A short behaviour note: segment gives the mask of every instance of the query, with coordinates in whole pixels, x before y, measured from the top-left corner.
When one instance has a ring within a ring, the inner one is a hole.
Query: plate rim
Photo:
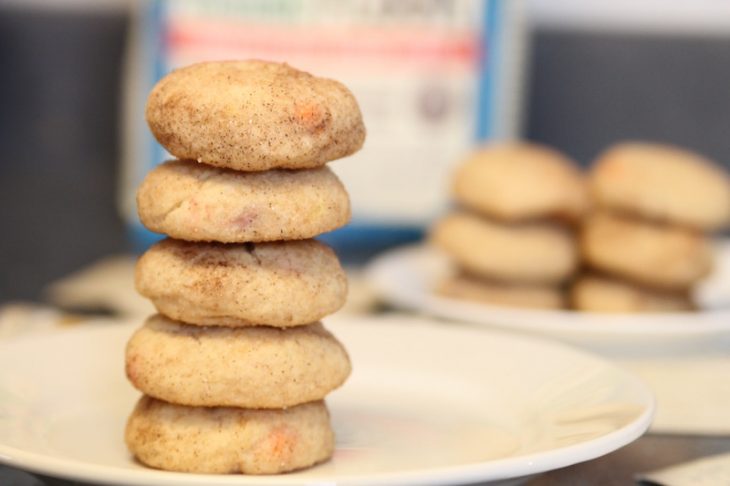
[[[374,257],[364,270],[366,279],[380,298],[396,307],[422,312],[441,318],[485,326],[516,331],[536,331],[544,335],[567,335],[586,337],[613,335],[617,337],[629,337],[644,336],[654,338],[665,338],[699,336],[714,336],[720,334],[730,334],[730,309],[710,310],[698,312],[681,312],[654,314],[621,313],[611,314],[565,310],[525,309],[470,302],[422,292],[418,289],[405,289],[392,282],[392,266],[404,267],[414,258],[432,255],[434,259],[443,257],[435,248],[423,243],[398,246]],[[550,324],[532,322],[539,319],[548,319]],[[568,321],[555,323],[558,319]],[[472,315],[481,315],[477,319]],[[586,320],[594,321],[587,324]]]
[[[631,443],[647,431],[656,412],[656,400],[652,392],[638,377],[603,357],[572,346],[539,337],[515,334],[496,329],[493,334],[516,341],[529,341],[563,353],[568,352],[577,358],[591,361],[611,369],[619,381],[629,386],[635,391],[643,409],[637,417],[615,430],[584,442],[526,454],[516,457],[500,458],[477,463],[373,474],[368,476],[344,475],[327,477],[282,475],[263,476],[249,475],[212,475],[171,472],[151,469],[129,469],[86,462],[78,459],[57,457],[36,452],[30,452],[0,443],[0,463],[23,470],[51,476],[102,484],[149,485],[159,486],[204,484],[212,486],[238,484],[280,485],[284,486],[327,483],[347,485],[426,485],[457,484],[476,481],[495,481],[530,476],[597,458]],[[0,342],[0,349],[36,339],[62,339],[65,335],[130,331],[139,326],[127,323],[110,325],[106,321],[102,327],[69,329],[57,332],[13,337]],[[407,321],[409,326],[416,322],[425,327],[443,329],[444,323],[414,316],[339,316],[329,318],[334,328],[347,321],[377,321],[370,324],[381,326],[390,320]],[[490,333],[457,324],[448,330],[487,337]]]

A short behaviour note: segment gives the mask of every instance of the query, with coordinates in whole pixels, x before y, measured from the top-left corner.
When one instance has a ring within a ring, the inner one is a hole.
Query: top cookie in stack
[[[296,169],[320,167],[330,161],[350,155],[360,149],[365,139],[365,130],[358,104],[348,89],[337,81],[316,77],[283,64],[251,60],[202,63],[176,70],[157,84],[147,100],[146,117],[153,135],[172,154],[179,159],[191,159],[208,165],[242,171],[260,171],[272,169]]]
[[[161,315],[152,317],[131,339],[126,350],[126,372],[132,384],[145,394],[127,424],[126,439],[130,450],[145,464],[168,470],[214,473],[277,473],[309,466],[330,457],[335,446],[323,397],[344,382],[350,371],[349,357],[340,343],[316,321],[342,307],[347,295],[347,279],[333,250],[310,238],[345,225],[351,216],[347,192],[325,163],[355,153],[364,143],[365,130],[358,104],[348,89],[336,81],[315,77],[282,64],[255,61],[201,63],[177,70],[163,78],[151,92],[145,113],[154,136],[170,153],[180,158],[158,166],[144,179],[137,196],[139,217],[146,228],[171,236],[148,250],[136,265],[136,289],[151,300]]]
[[[432,229],[432,240],[456,262],[463,274],[443,283],[439,290],[446,295],[497,304],[529,307],[558,308],[566,305],[561,284],[571,277],[577,269],[577,249],[570,225],[579,220],[587,209],[587,192],[582,175],[573,162],[561,153],[539,144],[513,142],[490,144],[473,153],[455,171],[452,195],[462,208],[440,220]]]

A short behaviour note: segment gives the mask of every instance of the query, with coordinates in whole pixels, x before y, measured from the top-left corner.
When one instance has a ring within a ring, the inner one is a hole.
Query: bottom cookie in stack
[[[311,402],[283,409],[248,409],[228,407],[192,407],[173,404],[144,395],[139,401],[127,423],[125,438],[128,448],[140,461],[149,466],[171,471],[217,474],[227,473],[272,474],[308,467],[329,458],[334,451],[334,436],[330,423],[329,414],[324,401]]]

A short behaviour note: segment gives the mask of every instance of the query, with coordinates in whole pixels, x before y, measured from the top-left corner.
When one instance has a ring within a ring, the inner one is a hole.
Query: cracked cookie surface
[[[240,326],[263,325],[286,327],[312,323],[338,310],[345,303],[347,292],[347,278],[335,254],[327,245],[314,240],[237,244],[201,243],[167,239],[152,246],[137,262],[135,276],[137,291],[152,301],[159,312],[173,319],[187,323],[209,326]]]
[[[314,76],[284,64],[254,60],[199,63],[172,71],[157,84],[149,96],[146,108],[146,119],[155,138],[173,155],[182,159],[191,159],[211,165],[245,171],[258,171],[276,168],[313,168],[356,152],[364,143],[365,129],[359,107],[351,92],[339,82]]]
[[[231,328],[194,326],[173,321],[161,315],[154,315],[131,338],[126,347],[126,374],[132,384],[143,393],[171,403],[192,406],[233,406],[247,408],[284,408],[303,403],[322,399],[346,380],[351,370],[348,355],[338,340],[319,323],[285,329],[263,326]]]
[[[303,468],[328,459],[334,451],[334,435],[329,422],[329,413],[323,401],[308,403],[280,410],[261,410],[220,407],[189,407],[171,404],[144,395],[138,402],[126,426],[125,439],[128,448],[142,463],[155,468],[173,471],[218,474],[233,473],[256,474],[274,474]]]

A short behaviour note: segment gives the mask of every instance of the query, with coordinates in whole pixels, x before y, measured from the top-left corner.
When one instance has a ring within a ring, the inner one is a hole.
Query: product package
[[[134,208],[134,190],[151,167],[171,157],[150,136],[144,125],[144,95],[159,78],[176,67],[207,60],[256,58],[284,62],[315,74],[341,80],[358,98],[368,130],[365,146],[358,154],[331,165],[352,195],[353,219],[349,226],[323,237],[348,259],[396,243],[418,238],[429,222],[447,207],[451,168],[480,140],[515,137],[519,126],[524,48],[521,2],[513,0],[365,0],[346,2],[327,0],[154,0],[138,4],[130,40],[125,91],[125,148],[120,206],[136,243],[143,248],[156,237],[141,227]]]

